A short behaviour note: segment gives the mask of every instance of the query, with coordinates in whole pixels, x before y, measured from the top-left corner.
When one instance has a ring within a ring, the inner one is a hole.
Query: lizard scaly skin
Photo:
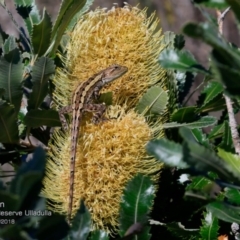
[[[120,77],[128,71],[127,67],[116,64],[114,64],[103,70],[94,75],[84,82],[79,85],[75,91],[72,98],[72,105],[62,108],[59,112],[60,119],[62,123],[64,130],[68,129],[67,128],[67,123],[65,118],[64,113],[71,111],[72,113],[71,138],[71,151],[70,174],[69,204],[68,207],[68,220],[70,224],[72,212],[73,199],[74,191],[74,174],[76,154],[77,144],[78,139],[79,135],[79,131],[80,125],[82,118],[84,112],[94,112],[92,121],[95,123],[99,122],[101,120],[102,116],[106,109],[105,104],[97,104],[93,102],[99,97],[99,91],[106,85],[111,82]]]

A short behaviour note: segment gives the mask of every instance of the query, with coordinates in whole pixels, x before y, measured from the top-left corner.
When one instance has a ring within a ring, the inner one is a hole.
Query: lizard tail
[[[70,171],[70,180],[69,193],[69,197],[68,214],[68,221],[70,225],[71,220],[73,204],[74,192],[74,184],[75,166],[76,152],[77,148],[77,144],[79,132],[79,123],[73,123],[72,133],[71,146],[71,154]]]

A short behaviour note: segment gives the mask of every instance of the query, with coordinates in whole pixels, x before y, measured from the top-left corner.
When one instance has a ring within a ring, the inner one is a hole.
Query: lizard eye
[[[114,66],[114,69],[118,69],[119,68],[116,64],[116,66]]]

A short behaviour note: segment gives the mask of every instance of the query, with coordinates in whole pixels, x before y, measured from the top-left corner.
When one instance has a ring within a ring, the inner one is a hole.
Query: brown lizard
[[[69,204],[68,207],[68,218],[69,224],[71,219],[72,211],[74,187],[74,173],[75,163],[77,144],[79,133],[80,124],[84,112],[94,112],[92,119],[93,123],[98,123],[101,119],[106,109],[106,104],[97,104],[93,102],[99,98],[99,91],[107,84],[120,77],[128,71],[127,67],[116,64],[114,64],[103,70],[94,75],[84,82],[80,83],[76,89],[73,94],[71,106],[63,107],[59,112],[60,119],[64,130],[68,129],[67,128],[67,123],[63,113],[72,112],[71,138],[71,151],[70,174]]]

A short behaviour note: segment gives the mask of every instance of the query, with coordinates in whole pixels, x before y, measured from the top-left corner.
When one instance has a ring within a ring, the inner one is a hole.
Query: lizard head
[[[105,84],[109,83],[125,74],[128,70],[128,68],[127,67],[116,64],[113,64],[103,71],[102,80],[104,84]]]

